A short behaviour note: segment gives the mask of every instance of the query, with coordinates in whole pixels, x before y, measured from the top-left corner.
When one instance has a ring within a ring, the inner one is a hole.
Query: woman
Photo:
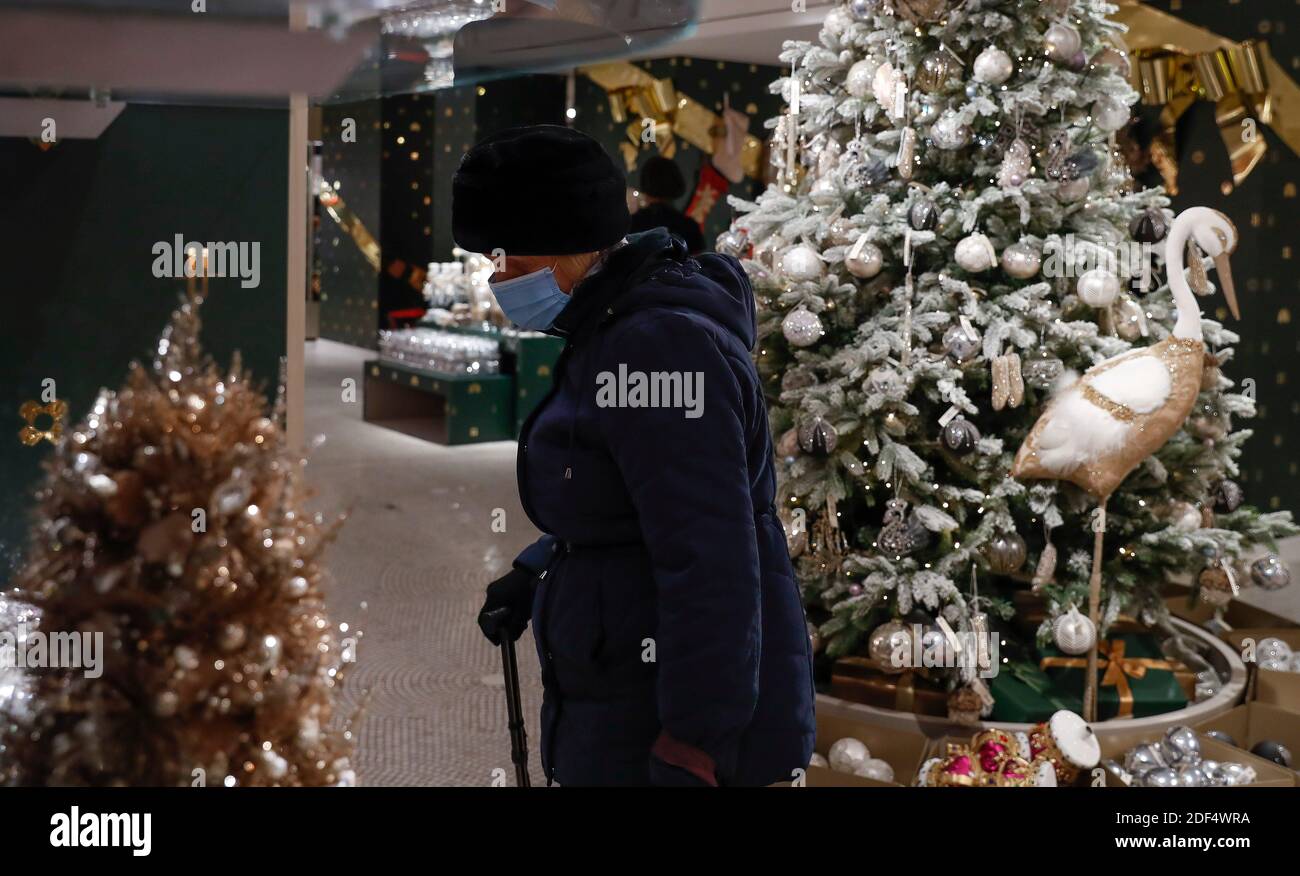
[[[749,354],[756,336],[755,304],[748,281],[736,259],[717,255],[689,258],[681,241],[659,229],[628,237],[624,173],[593,139],[561,126],[537,126],[504,131],[476,145],[463,159],[453,183],[453,235],[463,249],[505,256],[491,286],[505,314],[522,327],[548,331],[568,341],[555,368],[553,389],[525,423],[519,440],[518,477],[523,507],[544,536],[516,559],[512,572],[490,585],[479,623],[492,641],[519,637],[531,616],[544,682],[541,752],[547,779],[565,785],[761,785],[791,779],[811,758],[814,730],[810,642],[781,526],[775,514],[772,451],[762,390]]]

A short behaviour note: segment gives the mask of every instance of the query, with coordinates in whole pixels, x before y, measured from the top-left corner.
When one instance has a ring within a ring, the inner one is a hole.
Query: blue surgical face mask
[[[506,316],[521,329],[545,330],[550,328],[571,299],[558,286],[553,269],[548,267],[519,277],[497,283],[489,283],[490,288]]]

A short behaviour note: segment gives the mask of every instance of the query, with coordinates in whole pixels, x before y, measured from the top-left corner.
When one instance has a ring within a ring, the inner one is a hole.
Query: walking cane
[[[528,753],[526,732],[521,702],[519,681],[514,643],[508,636],[503,634],[501,648],[511,746],[511,758],[515,768],[517,786],[526,788],[530,786],[527,764]],[[502,608],[491,614],[504,614],[509,610]]]

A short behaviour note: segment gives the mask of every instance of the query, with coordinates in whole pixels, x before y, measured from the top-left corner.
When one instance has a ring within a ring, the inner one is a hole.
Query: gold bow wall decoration
[[[1114,19],[1128,28],[1125,39],[1132,61],[1132,79],[1144,105],[1162,106],[1161,129],[1151,147],[1152,160],[1171,194],[1178,194],[1178,158],[1174,129],[1180,117],[1199,99],[1215,103],[1216,122],[1230,159],[1234,185],[1245,180],[1267,151],[1267,143],[1260,126],[1268,125],[1293,151],[1300,151],[1300,88],[1271,56],[1265,43],[1253,40],[1237,43],[1133,0],[1122,0]]]
[[[676,154],[678,137],[708,154],[713,154],[715,140],[724,129],[723,118],[692,98],[676,90],[671,79],[658,79],[643,69],[629,62],[612,62],[578,68],[585,75],[607,92],[612,120],[617,124],[630,121],[627,127],[628,141],[620,146],[629,170],[635,168],[637,155],[645,140],[642,133],[648,129],[643,120],[652,120],[654,133],[653,142],[664,157],[671,158]],[[743,173],[753,178],[761,178],[763,142],[753,135],[746,135],[741,158]]]

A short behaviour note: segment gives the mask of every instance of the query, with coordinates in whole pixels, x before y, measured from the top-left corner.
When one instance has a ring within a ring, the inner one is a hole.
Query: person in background
[[[493,644],[518,638],[531,622],[542,671],[541,753],[546,776],[564,786],[757,786],[792,780],[810,762],[815,734],[812,654],[806,621],[775,501],[775,466],[764,393],[750,353],[758,337],[753,289],[737,259],[715,253],[690,258],[682,240],[659,228],[629,236],[625,173],[594,139],[565,127],[543,125],[506,130],[479,143],[465,155],[452,183],[452,234],[462,249],[500,253],[489,287],[515,325],[565,338],[550,392],[529,417],[519,434],[517,476],[523,510],[544,535],[515,559],[512,570],[488,586],[478,625]],[[609,388],[619,373],[655,380],[657,401]]]
[[[642,206],[631,217],[630,232],[640,232],[661,226],[682,239],[691,255],[702,253],[705,249],[704,237],[699,224],[676,208],[672,203],[686,193],[686,181],[675,162],[660,155],[654,155],[645,163],[640,172],[638,189]]]

